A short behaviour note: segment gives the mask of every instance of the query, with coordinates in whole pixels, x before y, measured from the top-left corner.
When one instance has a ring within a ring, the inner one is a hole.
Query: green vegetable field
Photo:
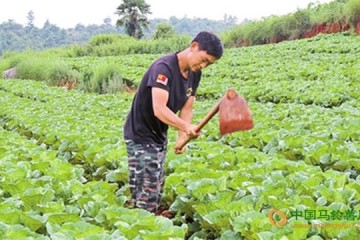
[[[186,153],[177,156],[172,150],[178,132],[170,128],[169,151],[166,162],[167,175],[162,205],[177,213],[172,219],[154,215],[144,210],[128,208],[127,158],[122,135],[122,127],[134,93],[124,93],[101,95],[47,86],[43,82],[31,80],[0,79],[0,239],[83,240],[141,239],[147,240],[176,239],[218,239],[222,240],[245,239],[314,239],[357,239],[360,233],[360,38],[348,32],[268,45],[231,49],[226,49],[222,60],[204,70],[194,111],[194,123],[198,122],[229,88],[233,88],[248,101],[254,120],[254,128],[246,132],[238,132],[220,137],[217,116],[203,128],[201,137],[189,143]],[[83,73],[105,61],[117,63],[126,78],[138,83],[147,67],[158,55],[125,55],[117,57],[88,57],[63,59]]]

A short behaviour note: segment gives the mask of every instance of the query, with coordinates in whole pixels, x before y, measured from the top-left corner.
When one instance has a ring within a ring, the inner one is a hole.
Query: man
[[[192,41],[190,45],[182,51],[164,56],[155,61],[146,72],[135,96],[124,126],[124,136],[128,153],[129,169],[129,183],[132,200],[135,207],[145,209],[151,212],[156,212],[160,203],[164,182],[164,162],[167,150],[167,130],[170,125],[179,130],[178,140],[175,144],[175,152],[179,154],[184,152],[184,148],[180,149],[181,144],[186,137],[194,138],[198,137],[200,133],[196,131],[196,125],[191,124],[193,105],[196,93],[201,77],[201,70],[221,58],[223,51],[223,45],[217,36],[209,32],[200,32]],[[175,114],[179,111],[179,115]]]

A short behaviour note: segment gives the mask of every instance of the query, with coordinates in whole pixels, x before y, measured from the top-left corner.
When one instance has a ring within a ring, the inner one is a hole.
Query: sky
[[[307,7],[309,3],[327,3],[333,0],[233,0],[144,0],[150,7],[152,14],[147,15],[148,19],[159,18],[163,18],[167,19],[172,16],[179,18],[187,17],[190,18],[196,17],[217,20],[222,20],[225,14],[237,17],[239,22],[245,19],[256,20],[273,15],[282,15],[294,12],[298,9],[303,9]],[[85,25],[95,24],[99,25],[103,23],[104,19],[108,17],[112,19],[114,25],[118,17],[115,13],[116,9],[123,1],[119,0],[39,0],[3,0],[0,4],[0,23],[6,22],[11,19],[20,24],[27,25],[27,15],[30,10],[34,12],[35,20],[35,26],[41,28],[47,20],[51,23],[63,28],[73,28],[79,23]]]

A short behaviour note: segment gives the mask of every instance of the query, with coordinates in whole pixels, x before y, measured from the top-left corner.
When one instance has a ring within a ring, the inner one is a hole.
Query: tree
[[[225,14],[223,18],[223,20],[225,23],[229,23],[235,25],[237,23],[238,19],[236,16],[229,15]]]
[[[34,22],[35,18],[34,13],[31,9],[28,13],[27,18],[28,22],[27,25],[29,28],[33,28],[34,26]]]
[[[146,4],[145,0],[123,0],[123,4],[119,5],[115,14],[119,15],[120,18],[116,21],[116,26],[124,26],[126,33],[130,36],[140,39],[143,35],[143,29],[147,29],[149,23],[146,14],[151,14],[150,9],[150,5]]]
[[[171,24],[164,22],[163,23],[159,23],[157,26],[154,34],[153,37],[155,39],[169,38],[174,36],[176,34],[174,30],[171,25]]]
[[[62,45],[66,43],[66,31],[53,24],[51,24],[49,20],[46,20],[42,29],[41,30],[42,38],[44,41],[44,47],[46,48],[50,48]]]
[[[104,19],[103,20],[103,24],[107,26],[111,25],[111,19],[112,18],[108,17]]]

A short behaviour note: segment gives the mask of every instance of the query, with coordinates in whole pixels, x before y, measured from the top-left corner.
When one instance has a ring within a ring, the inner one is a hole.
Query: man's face
[[[209,54],[205,51],[203,50],[199,50],[198,44],[197,43],[193,43],[191,46],[191,53],[189,57],[189,66],[191,70],[191,71],[196,72],[207,67],[208,66],[212,64],[217,60],[216,57],[213,56]]]

